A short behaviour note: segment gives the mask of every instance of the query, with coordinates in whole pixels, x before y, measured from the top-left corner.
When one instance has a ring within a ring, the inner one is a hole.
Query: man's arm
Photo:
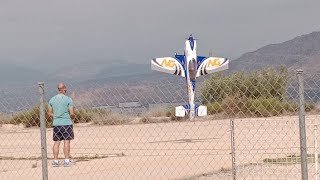
[[[75,116],[74,109],[73,101],[70,97],[69,100],[70,100],[68,109],[70,116],[70,118],[74,120]]]
[[[49,104],[48,109],[48,114],[50,118],[53,118],[54,114],[53,113],[52,108]]]
[[[73,106],[72,106],[68,108],[68,110],[70,114],[70,118],[73,119],[75,118],[75,115]]]

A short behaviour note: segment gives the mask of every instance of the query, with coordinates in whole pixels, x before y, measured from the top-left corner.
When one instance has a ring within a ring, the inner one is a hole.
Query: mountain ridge
[[[114,80],[123,81],[133,79],[136,81],[140,80],[143,82],[148,81],[152,81],[155,79],[165,79],[171,76],[169,75],[162,75],[151,70],[150,65],[148,60],[144,63],[129,62],[121,59],[114,59],[106,61],[100,59],[98,60],[83,61],[73,65],[69,65],[51,72],[43,72],[27,67],[20,66],[12,62],[0,63],[0,84],[4,85],[9,84],[26,84],[35,83],[39,81],[47,81],[51,82],[64,81],[70,81],[78,83],[91,81],[95,81],[103,83]],[[229,73],[241,70],[249,71],[266,67],[285,65],[289,70],[302,69],[309,73],[320,73],[320,32],[313,32],[311,33],[302,35],[281,43],[271,44],[262,47],[252,52],[245,53],[235,60],[230,61],[229,70],[225,71]]]
[[[268,66],[276,66],[285,65],[289,69],[293,69],[297,68],[304,69],[310,73],[320,73],[320,63],[315,63],[320,61],[320,32],[312,32],[312,33],[299,36],[287,41],[280,43],[267,45],[260,48],[255,51],[246,53],[242,55],[238,58],[230,63],[230,68],[232,71],[243,70],[241,69],[251,70]]]

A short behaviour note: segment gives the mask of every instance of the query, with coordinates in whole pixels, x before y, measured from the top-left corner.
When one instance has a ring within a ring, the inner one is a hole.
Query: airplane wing
[[[177,59],[170,57],[164,57],[162,58],[156,58],[151,60],[151,69],[162,72],[170,74],[172,74],[180,76],[185,77],[185,72],[182,63]]]
[[[202,76],[203,75],[210,74],[216,72],[217,72],[228,69],[228,66],[229,60],[225,58],[213,57],[208,57],[198,56],[197,59],[198,66],[197,71],[196,77]]]

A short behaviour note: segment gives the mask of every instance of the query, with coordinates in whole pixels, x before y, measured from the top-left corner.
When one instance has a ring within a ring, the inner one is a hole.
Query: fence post
[[[315,180],[318,180],[318,152],[317,147],[318,149],[317,145],[318,147],[317,142],[317,124],[315,124],[314,127],[314,151],[315,165],[315,169],[316,175]]]
[[[236,180],[236,170],[235,157],[236,159],[235,154],[235,143],[234,128],[234,119],[232,119],[230,120],[231,134],[231,147],[232,163],[232,179],[235,180]]]
[[[42,163],[42,174],[43,180],[48,180],[48,171],[47,158],[47,154],[46,135],[46,124],[45,113],[44,94],[44,82],[38,82],[39,91],[40,95],[40,109],[39,107],[40,113],[40,122],[41,140],[41,145]]]
[[[305,109],[304,90],[304,85],[303,74],[303,70],[299,69],[298,71],[297,69],[297,74],[299,86],[299,124],[300,140],[300,144],[301,164],[301,168],[302,180],[308,180],[308,176],[307,159],[307,154],[306,137],[305,118]]]

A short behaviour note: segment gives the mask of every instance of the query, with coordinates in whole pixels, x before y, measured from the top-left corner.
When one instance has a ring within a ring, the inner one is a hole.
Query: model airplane
[[[187,115],[190,119],[194,119],[196,115],[197,116],[207,116],[207,107],[202,105],[194,105],[195,93],[196,77],[228,69],[229,60],[225,58],[213,57],[209,57],[197,56],[196,47],[196,41],[191,34],[190,37],[186,40],[185,44],[185,48],[184,55],[177,55],[176,53],[174,58],[170,57],[156,58],[151,60],[151,69],[162,72],[176,75],[181,76],[186,78],[188,96],[189,98],[189,104],[183,106],[179,106],[175,108],[175,116],[180,117],[184,117]]]

